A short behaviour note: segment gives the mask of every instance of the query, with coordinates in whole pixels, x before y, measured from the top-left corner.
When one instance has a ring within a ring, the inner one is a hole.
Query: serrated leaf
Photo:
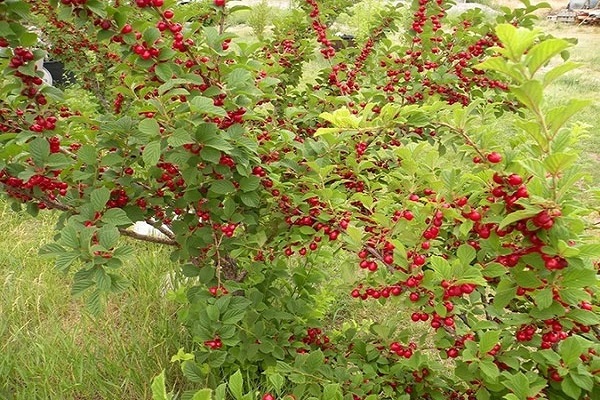
[[[493,304],[495,308],[499,310],[505,307],[515,298],[516,294],[516,285],[510,280],[505,278],[500,281],[497,288],[496,294],[494,297]]]
[[[197,96],[192,98],[190,102],[190,110],[195,113],[198,113],[213,116],[226,117],[227,113],[223,108],[215,106],[213,100],[209,98],[201,96]]]
[[[159,136],[160,134],[160,127],[158,122],[153,118],[147,118],[140,121],[140,122],[138,126],[139,131],[145,135],[152,137]]]
[[[432,267],[434,271],[438,273],[442,279],[449,280],[453,278],[452,269],[448,261],[441,257],[437,256],[432,256],[429,260]]]
[[[206,306],[206,312],[209,319],[209,320],[214,322],[218,321],[220,314],[219,308],[212,304],[210,304]]]
[[[532,80],[534,81],[527,81],[520,86],[511,88],[511,91],[520,102],[525,105],[528,109],[532,110],[538,108],[542,102],[543,96],[543,89],[542,84],[538,81]]]
[[[500,223],[498,229],[503,229],[507,226],[515,222],[532,217],[538,214],[540,210],[531,209],[526,210],[522,210],[516,211],[506,216]]]
[[[157,164],[160,159],[161,153],[161,145],[160,141],[154,141],[147,144],[144,149],[142,154],[142,158],[146,166],[153,166]]]
[[[479,350],[481,356],[492,350],[495,345],[499,342],[500,335],[500,331],[497,330],[493,331],[489,331],[482,333],[479,342]]]
[[[94,211],[100,211],[103,209],[110,198],[110,193],[111,193],[109,189],[105,187],[101,187],[93,190],[90,195],[90,203]]]
[[[581,388],[574,382],[570,375],[566,375],[563,379],[561,383],[561,388],[564,393],[571,398],[576,399],[580,399],[581,392]]]
[[[160,63],[156,65],[155,69],[155,73],[162,82],[166,82],[172,78],[173,76],[173,72],[169,64],[170,63]]]
[[[92,165],[96,165],[98,160],[97,159],[97,151],[95,147],[90,145],[84,145],[78,150],[77,155],[80,161],[85,164]]]
[[[543,289],[534,292],[533,297],[535,303],[538,309],[542,310],[546,309],[552,305],[553,301],[553,295],[552,288],[547,287]]]
[[[457,255],[462,264],[469,265],[475,258],[476,257],[476,253],[475,249],[471,246],[467,244],[462,244],[457,250]]]
[[[63,273],[67,272],[72,264],[80,257],[80,253],[68,252],[70,253],[64,253],[57,255],[55,262],[55,267]]]
[[[32,140],[29,144],[29,150],[33,160],[37,165],[43,165],[46,161],[50,155],[50,145],[48,141],[44,138],[39,137]]]
[[[194,142],[194,140],[190,134],[190,133],[183,129],[177,129],[172,135],[168,137],[167,142],[171,147],[177,147]]]
[[[324,385],[322,399],[325,400],[342,400],[343,398],[343,394],[340,385],[336,383],[335,383]]]
[[[257,192],[251,192],[249,193],[244,193],[240,194],[240,198],[243,204],[249,207],[254,208],[258,208],[260,204],[260,198]]]
[[[259,188],[260,184],[260,178],[256,176],[250,176],[248,177],[244,177],[239,181],[240,189],[244,192],[249,192],[254,191]]]
[[[201,389],[195,393],[191,400],[212,400],[212,389]]]
[[[114,247],[118,241],[120,235],[119,230],[114,226],[108,225],[104,226],[98,230],[97,235],[100,245],[106,249],[110,249]]]
[[[169,400],[172,398],[168,396],[166,389],[165,382],[165,373],[164,369],[161,373],[153,378],[151,386],[152,396],[152,400]]]
[[[101,219],[101,221],[107,224],[117,226],[129,225],[132,223],[127,215],[124,210],[117,208],[111,208],[104,213]]]
[[[479,361],[479,367],[483,374],[489,378],[489,381],[496,382],[497,382],[500,372],[498,366],[490,359],[487,359]]]
[[[538,277],[538,273],[533,271],[521,270],[515,270],[513,273],[516,283],[521,287],[530,289],[534,289],[542,286],[542,281]]]
[[[243,380],[242,375],[240,370],[237,370],[229,379],[228,386],[231,393],[236,400],[242,400],[243,396]]]
[[[203,383],[205,378],[203,377],[203,373],[193,360],[186,360],[182,362],[182,371],[185,377],[192,382],[197,383]]]
[[[220,195],[226,195],[236,191],[234,184],[230,181],[222,179],[223,180],[218,180],[213,182],[210,187],[210,191],[213,193]]]
[[[507,379],[501,382],[503,385],[517,396],[520,400],[524,400],[528,397],[529,387],[529,381],[525,375],[521,371],[513,375],[506,373],[504,375]]]
[[[572,320],[581,324],[589,326],[596,325],[600,324],[600,316],[592,311],[590,311],[579,309],[574,309],[566,314],[566,317],[572,319]]]
[[[554,57],[570,46],[568,42],[562,39],[555,38],[551,38],[540,42],[529,49],[525,58],[525,63],[531,75],[535,74],[539,69],[541,67],[547,63]]]
[[[562,280],[563,287],[568,288],[580,288],[592,286],[596,283],[598,279],[596,271],[589,269],[577,269],[573,267],[565,270]]]
[[[562,76],[566,73],[579,67],[583,64],[572,62],[573,61],[568,61],[555,67],[546,72],[543,79],[543,83],[544,87],[547,86],[554,81]]]

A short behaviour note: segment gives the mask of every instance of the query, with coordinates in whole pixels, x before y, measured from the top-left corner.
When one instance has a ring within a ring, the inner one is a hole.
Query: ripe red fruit
[[[502,161],[502,157],[499,153],[495,152],[492,152],[487,155],[487,160],[491,163],[498,163]]]
[[[169,19],[173,18],[174,14],[175,13],[171,10],[166,10],[163,15],[167,19]]]
[[[226,0],[215,0],[214,2],[215,6],[220,7],[224,7],[225,5]]]
[[[272,394],[268,393],[267,393],[262,396],[262,400],[275,400],[275,398]]]
[[[511,174],[508,178],[508,183],[513,186],[518,186],[522,184],[523,180],[520,175],[515,174]]]

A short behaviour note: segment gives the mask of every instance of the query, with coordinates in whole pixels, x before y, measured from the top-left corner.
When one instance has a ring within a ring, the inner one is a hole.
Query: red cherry
[[[511,174],[508,178],[508,183],[513,186],[518,186],[522,184],[523,180],[520,175],[515,174]]]
[[[262,400],[275,400],[275,398],[272,394],[268,393],[267,393],[262,396]],[[216,0],[217,3],[218,0]]]
[[[215,6],[220,7],[224,7],[225,5],[226,0],[215,0],[214,2]]]
[[[174,14],[175,13],[171,10],[166,10],[163,15],[167,19],[169,19],[173,18]]]
[[[502,157],[499,153],[495,152],[492,152],[487,155],[487,160],[491,163],[498,163],[502,161]]]

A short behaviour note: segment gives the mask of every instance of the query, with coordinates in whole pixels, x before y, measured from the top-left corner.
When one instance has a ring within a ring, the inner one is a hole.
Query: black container
[[[44,61],[44,68],[46,68],[51,75],[53,79],[53,85],[63,85],[75,82],[75,76],[71,71],[66,71],[62,62],[58,61]]]

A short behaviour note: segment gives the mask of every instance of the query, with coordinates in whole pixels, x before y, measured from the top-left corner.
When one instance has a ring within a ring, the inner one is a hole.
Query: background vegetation
[[[122,269],[133,285],[124,295],[112,297],[107,313],[97,320],[84,314],[81,302],[69,294],[69,278],[62,279],[50,271],[51,264],[37,255],[38,248],[52,237],[55,218],[51,213],[35,220],[24,213],[15,214],[1,201],[0,210],[0,279],[2,286],[0,301],[0,399],[144,399],[150,397],[148,381],[164,368],[169,368],[171,356],[186,339],[176,319],[177,306],[169,293],[177,284],[178,278],[168,274],[173,270],[167,253],[157,245],[135,243],[137,257]],[[600,138],[598,134],[600,126],[600,102],[597,97],[600,92],[600,55],[597,50],[600,39],[600,28],[560,26],[542,23],[542,27],[556,36],[577,38],[579,42],[572,50],[572,59],[582,62],[584,66],[558,81],[552,88],[556,102],[572,97],[591,98],[595,103],[577,117],[578,121],[589,126],[590,134],[582,139],[581,145],[585,152],[584,163],[596,186],[600,188]],[[269,25],[286,16],[286,11],[263,9],[265,18],[245,14],[234,24],[250,26],[254,35],[263,35]],[[341,300],[346,293],[323,294],[323,304],[334,322],[338,313],[352,313],[357,320],[368,316],[357,304],[353,310]],[[368,9],[357,6],[357,14],[344,16],[343,24],[351,24],[355,21],[369,21]],[[170,378],[178,379],[176,366],[168,371]],[[356,34],[365,35],[365,27],[360,27]],[[318,69],[318,65],[307,65],[306,69]]]

